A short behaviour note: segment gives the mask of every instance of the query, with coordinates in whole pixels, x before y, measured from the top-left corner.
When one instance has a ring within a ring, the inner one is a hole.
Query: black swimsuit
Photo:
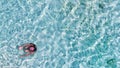
[[[31,46],[26,49],[29,50],[31,52],[35,52],[37,50],[35,46]],[[33,50],[29,49],[32,47],[35,49]]]
[[[31,46],[28,46],[28,47],[26,46],[26,47],[24,47],[24,52],[25,50],[29,50],[30,52],[36,52],[37,51],[36,45],[32,43],[30,43]],[[34,48],[34,50],[29,49],[32,47]],[[27,48],[26,48],[27,47]]]

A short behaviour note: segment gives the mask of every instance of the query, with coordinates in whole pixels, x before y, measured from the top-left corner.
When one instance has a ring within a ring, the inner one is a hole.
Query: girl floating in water
[[[37,49],[35,44],[31,43],[25,43],[27,44],[23,44],[22,46],[19,46],[19,50],[22,50],[26,53],[20,56],[22,57],[27,56],[28,56],[35,53]]]

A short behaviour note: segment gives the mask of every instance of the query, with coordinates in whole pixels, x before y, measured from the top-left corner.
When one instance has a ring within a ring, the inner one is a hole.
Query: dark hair
[[[31,51],[30,48],[33,47],[34,47],[34,48],[33,52],[37,51],[36,45],[32,43],[29,44],[33,45],[27,48],[30,52]]]

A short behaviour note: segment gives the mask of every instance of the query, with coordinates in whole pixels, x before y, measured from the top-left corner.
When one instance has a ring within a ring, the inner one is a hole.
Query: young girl
[[[19,46],[19,50],[22,50],[26,53],[20,56],[21,57],[28,56],[35,53],[37,50],[36,45],[32,43],[25,43],[27,44],[23,44],[22,46]]]

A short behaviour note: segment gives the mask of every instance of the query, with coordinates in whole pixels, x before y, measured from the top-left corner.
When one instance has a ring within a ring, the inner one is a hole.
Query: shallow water
[[[119,10],[120,5],[120,1],[118,0],[64,0],[0,0],[0,68],[120,68],[120,36],[120,8]],[[37,45],[37,52],[33,55],[22,58],[18,57],[23,53],[19,51],[17,47],[25,43],[28,43],[31,42]]]

